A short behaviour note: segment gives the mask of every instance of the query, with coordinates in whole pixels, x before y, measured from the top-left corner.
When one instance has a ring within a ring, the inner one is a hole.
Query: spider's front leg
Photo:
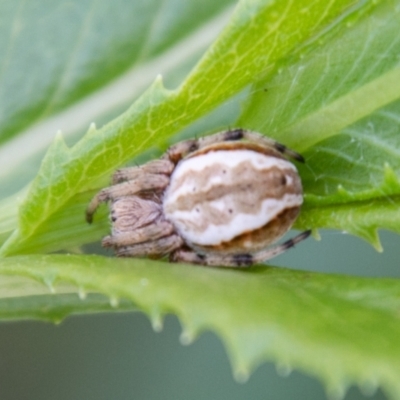
[[[165,189],[169,183],[169,176],[158,174],[141,174],[137,179],[121,183],[101,190],[98,194],[94,196],[86,210],[86,219],[88,223],[92,222],[94,213],[101,203],[116,199],[121,197],[134,195],[142,191],[151,190],[156,190]]]
[[[237,268],[249,267],[254,264],[264,262],[277,256],[283,253],[303,240],[309,237],[311,233],[310,230],[301,233],[292,239],[290,239],[282,244],[271,248],[259,251],[253,254],[246,254],[248,253],[230,255],[228,254],[219,254],[215,253],[209,254],[199,254],[192,250],[182,249],[178,249],[172,254],[169,261],[197,264],[208,266],[215,266]]]
[[[173,252],[170,256],[170,262],[177,262],[181,263],[194,264],[206,266],[219,267],[238,268],[243,267],[245,268],[251,266],[254,262],[251,254],[239,254],[235,255],[219,254],[216,253],[212,254],[200,254],[190,249],[184,248],[180,248]]]

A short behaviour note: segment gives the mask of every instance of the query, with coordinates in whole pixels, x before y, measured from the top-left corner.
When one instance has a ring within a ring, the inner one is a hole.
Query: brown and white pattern
[[[179,233],[186,241],[194,246],[220,246],[243,234],[259,229],[268,224],[288,209],[299,209],[303,201],[301,183],[294,165],[286,160],[252,150],[232,149],[209,152],[183,160],[177,166],[171,176],[170,184],[166,191],[163,204],[165,217],[175,225]],[[249,239],[242,241],[242,246],[231,249],[235,252],[255,250],[253,244]],[[276,236],[266,235],[261,247],[276,241]],[[279,236],[285,233],[290,226],[286,226]],[[229,251],[229,246],[224,249]]]
[[[285,155],[304,162],[301,156],[277,142],[253,132],[237,129],[202,138],[181,142],[171,147],[160,160],[152,161],[140,167],[127,168],[117,171],[113,178],[114,186],[102,190],[91,202],[87,211],[87,221],[91,222],[93,214],[101,202],[111,201],[112,234],[103,239],[104,247],[113,247],[119,256],[134,256],[147,255],[158,257],[169,253],[171,260],[210,265],[245,266],[274,257],[308,236],[309,232],[305,232],[294,239],[272,249],[266,249],[270,244],[274,243],[290,228],[297,217],[303,200],[301,181],[295,166],[283,156]]]

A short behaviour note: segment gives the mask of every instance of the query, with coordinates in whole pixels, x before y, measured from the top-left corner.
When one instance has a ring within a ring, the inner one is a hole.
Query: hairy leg
[[[145,255],[160,257],[165,255],[182,246],[183,244],[183,240],[179,235],[174,234],[169,236],[158,239],[153,241],[149,241],[129,246],[124,246],[116,248],[115,251],[116,256],[122,257],[143,256],[147,256]]]
[[[93,219],[93,214],[101,203],[116,199],[121,197],[134,195],[141,191],[148,190],[156,190],[163,189],[169,185],[169,177],[164,175],[152,174],[143,174],[136,179],[136,180],[125,182],[103,189],[96,195],[92,199],[86,211],[86,219],[88,223],[91,223]]]
[[[110,236],[106,236],[102,241],[103,247],[117,247],[128,246],[155,240],[169,235],[174,231],[174,227],[170,222],[166,221],[160,221],[138,229],[128,232],[121,232],[115,233]]]
[[[237,141],[243,139],[271,148],[289,157],[301,162],[304,162],[304,158],[299,154],[280,143],[273,140],[258,133],[238,128],[226,131],[219,132],[212,135],[180,142],[170,147],[164,155],[163,158],[168,158],[175,163],[177,162],[186,155],[210,145],[221,142],[228,141]]]

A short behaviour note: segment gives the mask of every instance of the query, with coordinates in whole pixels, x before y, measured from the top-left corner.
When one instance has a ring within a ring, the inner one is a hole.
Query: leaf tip
[[[165,91],[167,90],[164,85],[163,80],[163,76],[160,74],[158,74],[154,80],[151,86],[151,89],[162,90],[160,91]]]
[[[155,82],[160,82],[162,85],[162,74],[157,74],[156,79],[155,77]]]
[[[185,346],[189,345],[193,343],[196,337],[195,331],[185,328],[182,332],[179,339],[180,343]]]
[[[109,300],[110,304],[111,307],[113,308],[117,308],[119,305],[119,299],[117,297],[113,296],[111,296]]]
[[[53,277],[55,276],[45,276],[43,279],[43,283],[46,285],[49,290],[51,294],[55,294],[56,292],[54,285],[55,278]]]
[[[97,129],[95,122],[91,122],[93,123],[90,123],[88,131],[88,133],[94,133],[98,130]]]
[[[359,227],[351,229],[348,232],[357,236],[365,240],[373,246],[377,252],[383,252],[383,248],[380,240],[378,230],[374,227]]]
[[[57,149],[58,151],[61,147],[63,151],[68,150],[68,146],[66,145],[62,131],[60,129],[56,131],[53,142],[51,146],[53,146],[57,148]]]
[[[90,123],[89,127],[86,133],[85,137],[90,137],[96,135],[98,132],[96,125],[93,121],[92,123]]]
[[[343,383],[338,383],[334,385],[330,385],[326,388],[327,398],[330,400],[341,400],[345,397],[347,390],[347,386]]]
[[[62,131],[58,130],[55,134],[54,138],[47,151],[42,162],[41,171],[44,167],[48,167],[51,163],[52,164],[55,159],[59,161],[64,159],[68,156],[69,148],[65,142]]]
[[[246,383],[248,380],[250,376],[250,372],[247,368],[241,367],[237,367],[234,372],[234,376],[235,380],[239,383]]]
[[[292,366],[287,362],[282,361],[278,361],[275,366],[276,371],[279,376],[284,377],[288,377],[291,373],[293,370]]]
[[[83,287],[79,287],[78,290],[78,296],[80,300],[85,300],[87,296],[87,293]]]
[[[319,229],[314,228],[311,230],[311,234],[313,238],[317,241],[321,241],[321,236],[319,230]]]
[[[152,327],[155,332],[161,332],[163,329],[163,319],[162,314],[159,308],[160,307],[153,307],[149,314]]]
[[[179,338],[180,344],[186,346],[191,344],[195,341],[199,334],[202,328],[202,325],[197,322],[197,323],[187,318],[186,319],[183,315],[179,317],[182,328],[182,331]]]
[[[369,240],[371,244],[375,249],[378,252],[382,253],[383,251],[383,249],[377,229],[373,229],[370,231],[370,235],[367,240]]]
[[[359,385],[360,389],[361,392],[366,396],[370,397],[374,395],[379,387],[379,384],[375,378],[370,378],[366,380]]]
[[[394,170],[390,165],[389,163],[385,162],[383,166],[384,174],[384,180],[383,185],[385,185],[389,186],[393,185],[397,187],[399,186],[399,178]]]
[[[379,239],[378,237],[378,239],[375,243],[373,242],[371,243],[373,247],[374,247],[377,252],[382,253],[384,250],[382,245]]]

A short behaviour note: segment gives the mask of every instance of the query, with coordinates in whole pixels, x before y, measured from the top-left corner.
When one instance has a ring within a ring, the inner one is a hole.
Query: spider
[[[233,129],[197,139],[186,140],[173,145],[158,159],[137,167],[130,167],[118,170],[113,174],[111,186],[101,190],[91,201],[86,211],[86,219],[90,224],[100,203],[110,201],[112,233],[103,239],[102,246],[114,248],[116,256],[148,256],[152,258],[159,258],[169,254],[170,261],[190,263],[211,266],[246,267],[275,257],[309,236],[310,231],[306,231],[280,245],[269,247],[288,231],[297,217],[303,200],[301,181],[295,167],[285,156],[304,163],[303,157],[279,143],[258,133],[241,129]]]

